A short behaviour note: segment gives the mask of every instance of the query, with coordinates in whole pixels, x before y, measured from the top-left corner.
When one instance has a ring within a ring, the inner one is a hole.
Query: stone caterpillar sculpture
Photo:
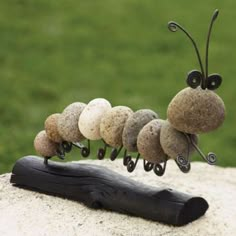
[[[193,38],[182,26],[175,22],[168,22],[168,27],[173,33],[179,29],[185,33],[192,43],[195,49],[200,66],[201,72],[197,70],[192,70],[187,77],[187,83],[189,87],[182,90],[173,98],[168,107],[167,112],[167,120],[161,120],[154,111],[147,109],[142,109],[134,112],[129,107],[123,106],[117,106],[113,107],[106,99],[100,98],[95,99],[86,104],[78,102],[73,103],[66,107],[63,112],[50,115],[45,122],[45,130],[39,132],[35,138],[34,143],[35,150],[45,158],[45,164],[48,164],[48,159],[53,156],[57,156],[63,159],[66,153],[74,146],[79,148],[83,157],[88,157],[90,153],[90,140],[97,140],[101,139],[104,143],[104,147],[99,149],[97,155],[98,159],[104,159],[107,148],[112,147],[110,159],[115,160],[123,148],[124,150],[123,162],[129,172],[134,170],[141,155],[142,157],[145,171],[154,170],[155,173],[160,176],[164,174],[166,168],[166,164],[169,159],[174,159],[181,171],[185,173],[190,170],[190,156],[195,150],[210,164],[215,164],[216,160],[216,156],[213,152],[205,156],[197,145],[198,141],[198,134],[209,132],[218,128],[223,122],[225,118],[225,108],[224,103],[220,97],[213,91],[221,85],[222,79],[220,75],[216,74],[208,75],[208,54],[210,37],[213,24],[218,15],[219,11],[215,9],[209,28],[207,38],[205,62],[205,71],[204,69],[198,48]],[[134,161],[129,153],[132,152],[138,152]],[[87,140],[88,144],[87,146],[81,143],[83,140]]]

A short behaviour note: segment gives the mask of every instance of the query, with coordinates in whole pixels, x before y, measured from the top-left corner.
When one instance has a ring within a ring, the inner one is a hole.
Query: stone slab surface
[[[87,236],[99,235],[104,236],[175,236],[194,236],[198,235],[209,236],[231,236],[236,235],[236,168],[225,168],[210,166],[205,163],[196,162],[192,163],[192,167],[190,173],[186,174],[181,173],[173,161],[169,161],[165,175],[162,177],[157,177],[153,172],[147,173],[143,170],[141,161],[133,173],[128,173],[122,163],[122,160],[117,160],[113,162],[109,160],[97,161],[99,160],[87,160],[80,162],[99,164],[109,168],[133,179],[154,186],[164,186],[168,187],[191,194],[203,197],[207,200],[210,206],[206,214],[198,220],[182,227],[177,227],[169,226],[156,222],[146,220],[139,218],[102,210],[96,210],[90,209],[80,203],[27,190],[22,189],[12,186],[9,182],[10,174],[0,175],[0,235],[7,236],[28,236],[67,235],[72,236],[76,235]]]

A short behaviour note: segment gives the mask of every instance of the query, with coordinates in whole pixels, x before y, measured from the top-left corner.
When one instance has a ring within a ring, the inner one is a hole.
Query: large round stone
[[[46,133],[47,133],[48,138],[54,142],[59,143],[61,143],[63,140],[61,136],[58,131],[57,124],[59,118],[61,114],[57,113],[50,115],[45,121],[44,125]]]
[[[223,100],[213,91],[206,89],[204,90],[200,87],[193,89],[189,87],[182,90],[173,98],[168,107],[167,112],[167,116],[169,121],[174,128],[180,131],[187,133],[196,134],[208,132],[217,129],[223,122],[225,118],[225,108]]]
[[[160,143],[160,137],[161,127],[166,122],[160,119],[154,119],[144,126],[140,132],[137,139],[137,143],[138,151],[144,159],[152,163],[160,163],[166,160],[166,155],[163,150]]]
[[[108,144],[113,147],[118,147],[122,145],[122,135],[124,127],[124,126],[129,116],[130,117],[133,113],[133,112],[129,107],[123,106],[118,106],[111,108],[103,117],[101,121],[100,128],[100,134],[103,140]]]
[[[130,116],[125,124],[122,136],[123,144],[126,149],[131,152],[137,152],[137,138],[140,131],[144,126],[152,120],[158,118],[158,115],[153,111],[149,109],[141,109],[137,111]]]
[[[45,157],[50,157],[55,156],[57,151],[58,145],[58,144],[52,141],[48,138],[45,130],[41,131],[36,135],[36,136],[34,140],[34,147],[37,153],[42,156]]]
[[[57,125],[58,131],[61,136],[65,141],[72,142],[79,142],[84,139],[84,137],[81,133],[78,126],[78,122],[80,115],[85,107],[87,105],[86,104],[79,102],[75,102],[66,107],[59,118],[58,119]]]
[[[100,126],[101,120],[105,113],[111,109],[111,104],[106,99],[100,98],[98,98],[91,101],[90,101],[81,114],[78,122],[79,128],[84,137],[85,137],[90,140],[97,140],[101,139],[100,130]]]
[[[160,142],[162,147],[164,151],[170,158],[175,159],[176,159],[178,155],[180,155],[186,158],[193,153],[195,149],[194,148],[191,143],[191,142],[185,134],[173,128],[170,123],[167,120],[162,126],[160,136]],[[198,140],[197,136],[195,134],[191,134],[191,138],[192,138],[195,144],[197,144]]]

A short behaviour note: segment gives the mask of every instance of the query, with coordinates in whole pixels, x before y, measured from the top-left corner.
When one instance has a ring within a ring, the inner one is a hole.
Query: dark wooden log
[[[101,208],[122,213],[141,217],[177,226],[181,226],[193,221],[204,215],[208,207],[208,203],[203,198],[189,195],[167,188],[158,188],[145,185],[136,181],[132,180],[106,168],[101,166],[89,164],[71,163],[58,163],[50,160],[46,166],[44,163],[44,159],[36,156],[27,156],[18,160],[15,165],[12,172],[11,181],[14,185],[28,189],[49,194],[63,197],[81,202],[92,208]]]

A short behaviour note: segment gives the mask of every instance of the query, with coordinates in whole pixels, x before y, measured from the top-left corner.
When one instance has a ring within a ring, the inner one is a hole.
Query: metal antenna
[[[193,38],[182,26],[177,23],[173,21],[169,21],[171,22],[168,22],[168,28],[171,32],[175,32],[179,29],[183,32],[184,32],[187,37],[189,38],[193,45],[195,49],[199,63],[203,77],[205,77],[204,69],[203,66],[199,51],[196,43]]]
[[[203,83],[202,88],[205,89],[206,87],[206,81],[208,77],[208,55],[210,38],[213,25],[214,21],[216,20],[219,13],[219,11],[217,8],[214,12],[212,17],[211,20],[207,36],[206,50],[205,59],[206,60],[205,63],[205,68],[206,74],[203,80]]]

